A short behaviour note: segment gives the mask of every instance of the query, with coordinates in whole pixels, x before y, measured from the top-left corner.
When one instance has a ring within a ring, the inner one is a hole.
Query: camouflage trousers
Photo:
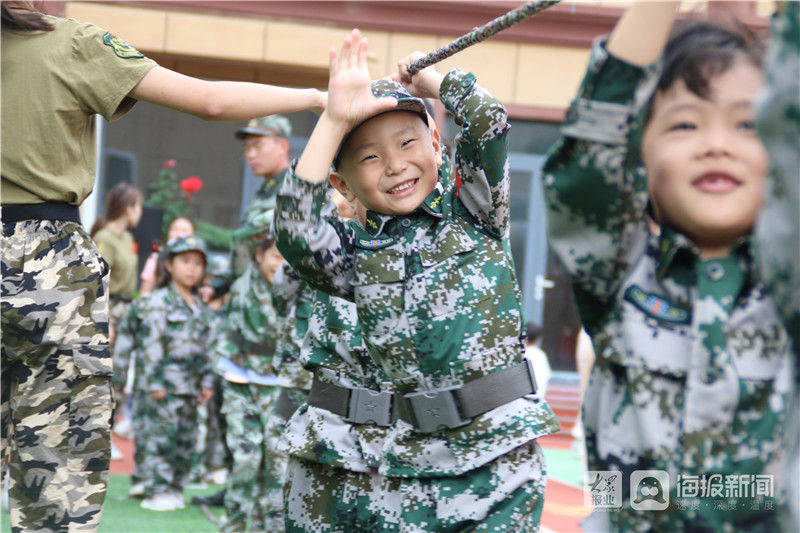
[[[114,353],[112,349],[114,370],[112,378],[112,382],[119,393],[125,388],[128,370],[131,363],[131,352],[124,353],[120,352]],[[110,308],[109,312],[111,331],[116,332],[121,321],[128,311],[131,304],[121,300],[117,300],[110,304]],[[113,347],[116,334],[111,335],[111,346]]]
[[[232,457],[232,463],[226,487],[224,507],[227,520],[220,531],[246,531],[250,522],[250,531],[275,531],[265,523],[282,509],[281,488],[278,479],[280,465],[276,463],[268,431],[268,423],[273,404],[280,392],[280,388],[231,383],[226,381],[223,385],[223,400],[222,409],[227,425],[226,438]]]
[[[354,472],[294,457],[290,457],[284,491],[286,529],[287,533],[379,532],[456,532],[465,531],[525,533],[538,531],[543,505],[546,479],[543,455],[537,441],[532,441],[462,476],[434,478],[402,478],[381,476],[376,471],[368,473]]]
[[[112,395],[110,377],[112,369],[108,347],[108,269],[92,241],[79,225],[68,222],[30,220],[4,226],[0,251],[2,258],[2,385],[0,407],[3,474],[9,468],[10,523],[12,531],[95,531],[99,523],[108,480]]]
[[[140,474],[145,478],[147,484],[145,492],[146,497],[174,490],[181,492],[189,475],[196,436],[197,400],[195,396],[186,396],[167,393],[166,399],[154,400],[148,395],[140,395],[141,401],[136,413],[145,419],[140,421],[143,432],[144,440],[139,451],[141,458]]]

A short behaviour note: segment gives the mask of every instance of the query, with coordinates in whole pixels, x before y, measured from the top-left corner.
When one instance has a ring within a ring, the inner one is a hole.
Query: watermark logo
[[[622,508],[622,473],[618,471],[584,471],[584,485],[588,489],[584,491],[584,505],[597,508]]]
[[[630,479],[630,490],[631,506],[633,510],[650,511],[656,511],[665,510],[669,504],[669,476],[667,472],[662,470],[636,470],[632,472]]]

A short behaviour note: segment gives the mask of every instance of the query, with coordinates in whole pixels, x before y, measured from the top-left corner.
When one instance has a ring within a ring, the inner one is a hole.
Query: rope
[[[407,68],[408,74],[413,75],[420,70],[455,54],[460,51],[489,37],[511,26],[529,18],[558,3],[562,0],[531,0],[482,26],[476,28],[441,48],[414,62]]]

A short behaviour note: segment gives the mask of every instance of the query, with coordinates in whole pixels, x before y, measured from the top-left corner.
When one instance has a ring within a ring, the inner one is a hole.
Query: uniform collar
[[[661,228],[658,244],[657,265],[656,271],[658,279],[662,280],[669,273],[674,272],[677,266],[689,267],[692,272],[696,263],[699,259],[699,251],[695,244],[685,235],[665,223]],[[737,240],[732,247],[731,254],[739,258],[746,277],[754,283],[756,274],[752,264],[752,256],[751,235],[745,235]]]
[[[451,175],[451,168],[448,157],[444,157],[443,164],[439,166],[438,175],[439,178],[434,188],[425,199],[415,212],[406,216],[410,216],[420,211],[424,212],[431,216],[438,218],[443,218],[449,210],[451,203],[449,192],[451,192],[454,185],[454,181]],[[364,227],[371,236],[376,236],[382,233],[386,224],[395,217],[391,215],[384,215],[368,210]]]
[[[288,167],[272,176],[269,180],[264,180],[264,182],[259,189],[260,193],[271,194],[279,188],[285,177],[290,171],[292,167]]]

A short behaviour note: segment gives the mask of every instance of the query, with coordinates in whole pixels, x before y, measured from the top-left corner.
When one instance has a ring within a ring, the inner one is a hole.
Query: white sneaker
[[[228,471],[224,468],[220,468],[206,474],[205,479],[207,482],[212,483],[216,485],[225,485],[227,481],[228,475]]]
[[[129,440],[133,438],[134,434],[132,424],[130,417],[125,417],[120,420],[114,425],[113,432],[117,435],[121,437]]]
[[[160,493],[143,500],[140,505],[141,508],[156,511],[173,511],[178,509],[178,503],[171,493]]]
[[[111,444],[111,460],[120,460],[124,459],[124,454],[117,448],[113,442]]]
[[[185,503],[183,497],[182,492],[176,491],[172,491],[168,493],[175,503],[177,509],[181,509],[185,508]]]
[[[132,498],[141,497],[145,495],[146,485],[144,481],[141,481],[131,486],[128,492],[128,497],[134,497]]]

